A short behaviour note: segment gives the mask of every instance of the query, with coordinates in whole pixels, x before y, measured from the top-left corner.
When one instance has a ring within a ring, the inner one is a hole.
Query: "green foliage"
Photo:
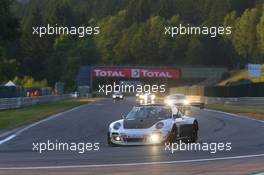
[[[232,12],[225,17],[225,26],[230,25],[233,27],[233,31],[231,36],[227,37],[229,41],[231,41],[234,48],[237,53],[240,57],[240,62],[245,64],[249,62],[261,63],[263,60],[263,49],[264,47],[263,42],[264,24],[263,26],[264,21],[263,14],[264,8],[253,8],[251,9],[246,9],[241,16],[237,16],[235,12]]]
[[[63,81],[66,85],[66,90],[69,90],[75,88],[75,78],[81,65],[89,65],[96,64],[99,59],[99,52],[98,52],[93,39],[88,37],[83,39],[75,39],[71,37],[65,36],[60,36],[55,42],[53,47],[53,51],[47,60],[46,65],[49,69],[48,69],[46,74],[48,75],[50,83],[54,84],[58,81]]]
[[[23,78],[15,77],[13,81],[16,85],[19,85],[25,87],[32,88],[30,87],[40,88],[47,87],[48,83],[47,84],[47,80],[43,80],[39,81],[33,80],[35,79],[29,76],[24,76]]]
[[[255,45],[256,47],[255,41],[256,43],[256,33],[257,15],[257,11],[256,9],[252,9],[250,10],[246,10],[241,17],[238,18],[235,25],[235,31],[232,40],[232,42],[238,54],[247,59],[250,55],[253,55],[256,50]]]
[[[11,13],[12,0],[1,0],[0,5],[0,76],[2,81],[12,79],[17,75],[21,76],[28,75],[37,80],[47,79],[49,85],[52,86],[59,81],[65,82],[66,90],[73,90],[76,85],[75,79],[80,65],[108,64],[147,64],[172,65],[180,64],[225,66],[232,67],[249,62],[262,62],[264,57],[264,9],[262,0],[223,0],[219,1],[207,0],[93,0],[30,0],[21,2],[15,1],[13,8],[14,14]],[[47,36],[40,38],[32,34],[32,26],[48,25],[46,24],[68,26],[100,26],[100,34],[94,37],[78,38],[70,36]],[[212,39],[207,36],[179,36],[172,38],[164,35],[164,26],[176,26],[181,23],[185,25],[206,26],[232,26],[232,35],[220,36]],[[16,18],[15,15],[20,17],[20,29]],[[21,31],[21,37],[17,39]]]
[[[16,38],[19,34],[19,28],[18,21],[13,15],[11,12],[11,8],[12,2],[11,0],[2,0],[4,1],[0,1],[0,22],[1,20],[0,27],[0,82],[2,83],[7,81],[15,76],[17,72],[17,62],[16,60],[9,57],[6,53],[7,48],[6,46],[8,42]]]
[[[17,65],[18,67],[16,60],[14,59],[9,59],[5,58],[2,52],[3,52],[3,50],[0,46],[0,82],[2,83],[6,82],[11,79],[16,75],[17,71]]]
[[[260,18],[259,23],[257,25],[257,30],[258,48],[259,49],[261,54],[264,55],[264,3],[262,7],[262,12],[261,12],[262,14]],[[262,56],[262,61],[264,61],[264,59]]]
[[[99,27],[100,25],[101,34],[96,37],[96,44],[98,48],[101,52],[102,56],[102,62],[105,63],[115,63],[113,57],[114,59],[114,54],[113,49],[115,45],[118,41],[120,37],[121,35],[122,37],[122,31],[126,26],[126,15],[127,15],[126,11],[121,11],[115,16],[107,17],[98,23]]]
[[[1,0],[0,3],[0,22],[1,20],[0,27],[0,41],[4,41],[12,39],[18,36],[19,32],[19,28],[18,19],[14,17],[10,9],[13,1],[11,0]]]

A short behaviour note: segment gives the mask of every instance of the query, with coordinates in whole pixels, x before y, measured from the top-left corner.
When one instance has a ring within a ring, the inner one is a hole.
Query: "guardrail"
[[[67,95],[53,96],[44,96],[32,97],[28,97],[10,98],[0,98],[0,110],[7,109],[13,109],[27,106],[31,106],[31,105],[43,103],[56,101],[68,99],[74,98],[74,96],[70,94],[65,94]]]
[[[213,97],[195,96],[187,96],[190,101],[198,101],[202,102],[206,104],[214,104],[231,105],[264,105],[264,97],[237,97],[233,98],[217,97]]]
[[[211,97],[204,97],[204,100],[205,104],[215,104],[232,105],[264,105],[264,97],[243,97],[231,98],[227,98]]]

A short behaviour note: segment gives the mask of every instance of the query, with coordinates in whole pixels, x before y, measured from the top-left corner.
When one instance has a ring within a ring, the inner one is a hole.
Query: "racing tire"
[[[165,142],[166,143],[174,143],[177,139],[177,127],[175,124],[172,128],[172,129],[168,137]]]

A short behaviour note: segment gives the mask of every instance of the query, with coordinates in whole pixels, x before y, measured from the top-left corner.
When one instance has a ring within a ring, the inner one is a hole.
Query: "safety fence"
[[[264,106],[264,97],[246,97],[230,98],[212,97],[204,97],[204,103],[207,104],[214,104],[231,105],[240,105],[257,106]]]
[[[12,109],[17,108],[34,105],[34,104],[38,104],[42,103],[51,102],[68,99],[71,99],[75,97],[71,94],[65,94],[67,95],[54,96],[48,95],[50,96],[46,96],[28,97],[10,98],[0,98],[0,110],[7,109]]]

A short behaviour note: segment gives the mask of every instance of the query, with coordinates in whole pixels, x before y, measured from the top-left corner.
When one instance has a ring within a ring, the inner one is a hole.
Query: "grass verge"
[[[209,109],[213,109],[226,112],[242,115],[253,118],[261,120],[264,120],[264,110],[263,106],[238,106],[226,105],[212,104],[208,104],[204,106]]]
[[[65,111],[80,105],[91,102],[96,100],[94,98],[91,98],[87,99],[76,99],[66,100],[54,102],[39,104],[27,107],[17,109],[13,109],[0,111],[0,130],[12,129],[15,128],[37,121],[46,117],[60,112]]]

